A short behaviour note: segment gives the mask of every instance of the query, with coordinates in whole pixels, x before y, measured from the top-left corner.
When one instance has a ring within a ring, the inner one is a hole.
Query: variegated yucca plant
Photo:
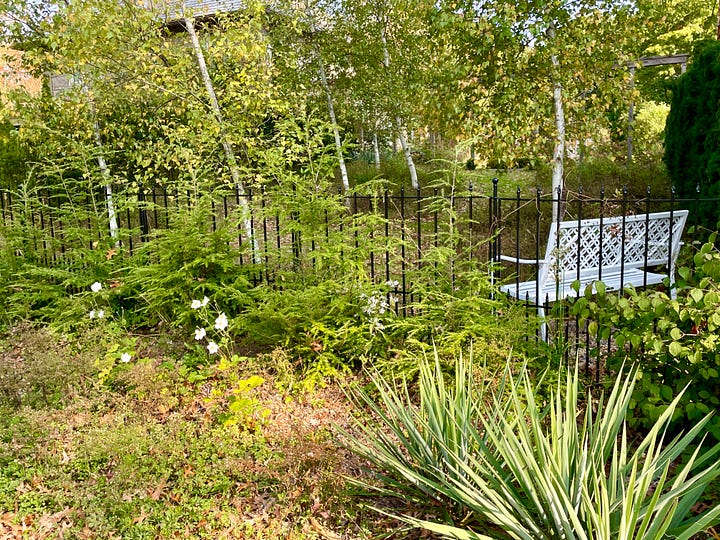
[[[351,395],[366,414],[358,424],[363,436],[346,435],[353,450],[373,464],[374,481],[354,480],[366,489],[403,499],[434,519],[420,518],[398,511],[378,509],[411,524],[453,539],[513,538],[526,540],[551,538],[607,540],[689,539],[720,521],[720,505],[697,514],[696,505],[704,491],[720,475],[719,444],[707,450],[702,443],[707,417],[672,439],[666,431],[681,396],[677,397],[638,444],[630,443],[625,421],[635,381],[633,369],[627,376],[618,376],[607,395],[579,395],[581,380],[576,371],[568,370],[566,376],[560,376],[547,403],[537,403],[529,370],[507,366],[499,384],[491,390],[487,383],[477,383],[470,362],[458,359],[454,387],[447,387],[438,361],[422,363],[416,399],[405,383],[396,384],[374,373],[374,391],[353,388]]]

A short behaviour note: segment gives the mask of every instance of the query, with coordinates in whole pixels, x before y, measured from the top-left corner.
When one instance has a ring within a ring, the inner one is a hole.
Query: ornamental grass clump
[[[411,524],[450,538],[475,539],[505,538],[520,539],[689,539],[720,521],[720,505],[695,515],[694,508],[705,490],[720,475],[719,444],[708,450],[702,445],[709,415],[683,434],[666,441],[667,429],[681,396],[677,396],[637,446],[630,443],[625,421],[635,381],[635,372],[618,377],[607,395],[580,397],[580,378],[576,370],[559,377],[547,403],[537,403],[530,374],[524,366],[514,372],[508,364],[502,379],[506,382],[489,392],[486,383],[475,384],[470,363],[459,360],[454,390],[447,388],[437,365],[434,369],[424,361],[418,388],[420,400],[412,400],[407,385],[396,385],[375,374],[372,378],[376,392],[356,388],[351,393],[358,404],[371,412],[359,422],[365,441],[348,436],[353,450],[373,464],[376,477],[373,481],[355,480],[366,489],[394,496],[413,504],[418,512],[378,509]]]

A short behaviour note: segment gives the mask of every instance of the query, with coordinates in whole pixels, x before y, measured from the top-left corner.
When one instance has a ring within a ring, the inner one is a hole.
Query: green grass
[[[321,538],[330,533],[364,539],[387,529],[388,520],[361,508],[349,498],[339,477],[360,464],[336,443],[331,424],[342,423],[351,415],[344,399],[335,388],[320,389],[311,395],[292,395],[279,390],[274,379],[278,356],[256,360],[240,369],[246,374],[261,373],[267,381],[253,395],[270,412],[264,420],[259,418],[226,428],[219,420],[225,402],[208,388],[222,388],[224,382],[216,372],[214,379],[191,383],[180,371],[181,364],[158,340],[139,342],[137,355],[109,386],[100,383],[95,370],[82,387],[67,378],[62,398],[49,404],[36,400],[0,398],[0,537],[8,531],[22,532],[23,538],[153,539],[178,538]],[[27,347],[41,336],[51,356],[73,357],[79,345],[47,330],[26,327],[3,340],[5,352]],[[34,357],[34,368],[41,368],[42,358]],[[84,342],[87,348],[101,354],[102,350]]]

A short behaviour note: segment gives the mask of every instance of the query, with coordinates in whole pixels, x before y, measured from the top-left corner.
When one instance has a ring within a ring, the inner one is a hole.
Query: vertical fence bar
[[[626,228],[627,226],[626,221],[628,201],[627,198],[628,194],[628,190],[625,184],[622,192],[623,196],[621,206],[622,211],[621,218],[621,254],[620,277],[620,296],[624,288],[625,266],[626,242]]]
[[[469,244],[468,257],[471,262],[474,257],[475,246],[474,239],[473,206],[473,202],[474,196],[472,179],[468,186],[468,214]],[[492,282],[492,276],[491,279]]]
[[[603,256],[604,224],[605,202],[605,190],[603,185],[600,191],[600,204],[599,227],[599,246],[598,250],[599,260],[598,264],[599,268],[598,275],[598,280],[602,281]]]
[[[375,284],[375,269],[374,252],[372,247],[374,244],[374,231],[372,227],[369,232],[370,244],[371,247],[369,253],[369,257],[371,281]],[[370,210],[373,215],[377,212],[377,204],[375,198],[371,196],[370,201]]]
[[[338,219],[339,224],[340,242],[340,258],[341,262],[344,262],[345,241],[344,228],[344,220],[346,216],[346,213],[344,213],[339,216],[339,221]],[[342,187],[338,185],[337,190],[338,197],[342,197]]]
[[[433,213],[433,220],[434,242],[434,247],[437,249],[439,246],[439,216],[437,208],[438,196],[438,190],[436,187],[434,190],[434,199],[433,204],[435,205],[435,209]],[[438,274],[438,264],[437,257],[435,257],[434,267],[435,269],[435,274],[434,276],[437,284]]]
[[[578,231],[576,255],[576,280],[580,281],[580,273],[582,258],[582,238],[583,232],[581,224],[584,216],[584,191],[581,185],[578,190]],[[580,345],[580,319],[579,314],[576,314],[574,320],[575,336],[573,348],[576,352],[579,351]],[[575,294],[578,299],[581,293],[579,286]],[[585,363],[586,368],[585,372],[587,377],[588,365],[587,359]],[[580,361],[578,357],[576,361]]]
[[[40,229],[42,249],[42,254],[41,258],[44,262],[45,266],[49,266],[49,262],[47,254],[48,249],[47,246],[47,242],[45,236],[45,226],[44,213],[42,207],[42,197],[39,191],[38,194],[38,200],[40,204],[39,212],[40,222]],[[46,193],[46,197],[48,197],[48,207],[49,205],[49,194]]]
[[[253,190],[250,186],[247,190],[247,195],[246,199],[250,210],[250,215],[246,219],[250,219],[250,236],[247,240],[250,247],[251,254],[250,259],[251,264],[255,262],[258,255],[255,251],[256,239],[255,214],[253,212]],[[259,284],[262,280],[262,269],[258,269],[258,272],[253,274],[253,281],[255,285]]]
[[[143,185],[140,181],[138,188],[138,194],[139,216],[141,230],[141,234],[140,239],[142,243],[147,242],[149,234],[149,226],[145,204],[146,198]]]
[[[217,230],[216,206],[216,204],[214,198],[211,198],[211,230],[214,234]]]
[[[236,226],[237,228],[237,236],[239,257],[239,261],[241,266],[244,264],[242,250],[242,221],[249,218],[246,216],[240,216],[241,219],[239,219]],[[234,188],[236,205],[235,210],[237,213],[239,208],[242,208],[241,203],[241,196],[239,186],[236,185]]]
[[[129,251],[130,255],[132,256],[134,252],[134,248],[133,239],[131,217],[129,205],[126,209],[127,224],[127,228]],[[122,227],[119,218],[118,220],[118,226],[121,231]]]
[[[514,223],[515,231],[515,236],[514,241],[515,245],[514,254],[516,259],[514,271],[515,279],[515,286],[516,290],[515,297],[520,298],[519,288],[520,280],[520,266],[519,262],[520,254],[520,219],[521,197],[521,190],[519,184],[516,188],[515,205],[514,211],[515,215]]]
[[[670,210],[668,226],[668,244],[667,265],[668,273],[671,271],[672,265],[673,240],[674,220],[674,213],[676,201],[675,196],[676,194],[675,187],[674,184],[671,188],[671,193]],[[671,294],[672,294],[672,291],[667,291]]]
[[[651,187],[647,184],[646,191],[645,214],[644,241],[644,257],[643,265],[646,269],[648,265],[649,238],[650,228],[649,220]],[[643,272],[643,287],[647,287],[647,272]]]
[[[261,214],[263,234],[263,248],[265,264],[265,275],[266,283],[270,284],[270,267],[269,263],[268,240],[268,231],[266,211],[266,199],[267,195],[264,185],[261,189]]]
[[[540,230],[541,225],[540,221],[541,215],[541,199],[542,191],[539,185],[536,189],[536,202],[535,243],[536,278],[535,283],[535,308],[542,308],[542,303],[539,286],[540,280],[540,272],[539,268],[540,256]],[[536,341],[539,335],[536,332]]]
[[[160,228],[158,215],[157,192],[157,185],[153,184],[151,188],[152,190],[152,198],[153,210],[154,226],[155,230]]]
[[[488,211],[488,230],[490,233],[490,241],[488,244],[488,261],[492,263],[496,262],[496,249],[498,225],[496,220],[495,209],[496,206],[498,178],[492,178],[492,184],[493,184],[491,197],[489,198]],[[494,285],[496,281],[495,271],[493,270],[491,277],[491,284]]]
[[[390,233],[389,200],[389,193],[387,188],[384,193],[384,199],[383,203],[384,207],[383,213],[384,217],[385,243],[385,277],[386,283],[390,281]],[[388,301],[389,299],[389,291],[388,293]]]
[[[400,207],[401,229],[401,294],[403,306],[402,305],[403,314],[407,316],[406,301],[406,248],[405,244],[406,240],[406,233],[405,228],[406,224],[405,207],[405,189],[403,184],[400,190]],[[396,305],[396,314],[398,314],[397,303]]]

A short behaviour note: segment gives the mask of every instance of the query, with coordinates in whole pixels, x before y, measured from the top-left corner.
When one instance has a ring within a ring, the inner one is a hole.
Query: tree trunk
[[[556,128],[556,138],[554,146],[552,166],[552,187],[553,207],[552,218],[554,222],[559,219],[560,205],[564,187],[563,177],[564,173],[565,139],[565,122],[564,107],[562,95],[562,85],[557,79],[557,73],[559,66],[558,57],[554,54],[550,56],[553,69],[553,96],[554,112]],[[554,41],[556,37],[555,26],[551,24],[548,34],[551,40]]]
[[[226,134],[224,120],[212,82],[210,78],[205,59],[194,25],[194,19],[185,15],[184,20],[187,31],[191,39],[203,82],[205,86],[213,113],[220,129],[221,142],[232,177],[239,195],[238,199],[243,213],[243,220],[246,236],[251,243],[254,263],[258,264],[261,262],[259,248],[257,240],[254,236],[253,231],[250,206],[246,198],[246,192],[234,151]]]
[[[380,153],[377,130],[373,134],[373,144],[374,156],[375,167],[378,171],[381,168]]]
[[[111,237],[117,240],[118,234],[118,227],[115,209],[113,199],[113,195],[109,170],[106,162],[98,124],[94,120],[94,135],[96,144],[99,150],[97,160],[105,183],[106,203],[108,213],[109,227]]]
[[[118,236],[118,226],[113,197],[110,174],[104,155],[104,150],[95,108],[93,101],[89,98],[89,94],[86,85],[82,81],[82,87],[83,91],[90,101],[90,108],[92,117],[94,138],[98,151],[97,161],[105,184],[105,189],[106,205],[108,213],[108,218],[110,234],[112,238],[116,239],[116,244],[119,243]]]
[[[417,190],[419,186],[416,169],[409,145],[401,121],[400,116],[396,114],[395,117],[395,122],[398,136],[410,174],[412,187]],[[381,40],[383,48],[384,60],[384,64],[387,76],[389,76],[389,52],[388,50],[384,24],[382,24],[380,29],[381,31]]]
[[[320,54],[317,48],[315,48],[315,53],[318,64],[318,68],[321,82],[327,98],[328,108],[333,131],[338,158],[344,192],[347,194],[350,189],[347,170],[342,150],[342,144],[339,132],[339,128],[336,119],[331,92],[327,80],[324,65]],[[350,200],[345,201],[349,203]]]

